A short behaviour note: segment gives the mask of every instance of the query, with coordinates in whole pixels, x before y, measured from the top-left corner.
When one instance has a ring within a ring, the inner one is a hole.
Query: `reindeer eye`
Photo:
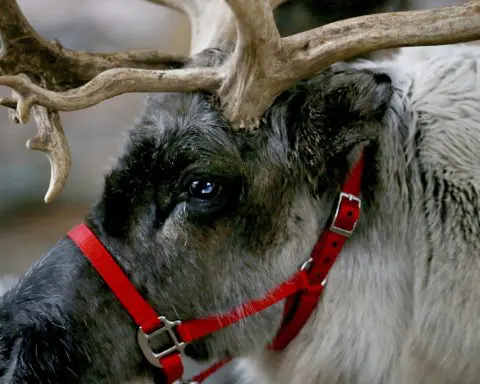
[[[199,199],[204,200],[208,200],[212,199],[216,197],[221,193],[223,189],[221,185],[214,182],[203,180],[196,180],[191,183],[188,190],[190,196]]]

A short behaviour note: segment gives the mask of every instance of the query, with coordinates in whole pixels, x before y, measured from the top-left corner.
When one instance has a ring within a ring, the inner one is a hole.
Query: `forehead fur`
[[[164,162],[176,157],[187,157],[186,161],[195,159],[191,157],[210,156],[220,155],[239,159],[239,153],[228,131],[228,125],[220,114],[216,112],[203,94],[160,94],[149,97],[145,110],[132,136],[132,140],[149,140],[155,142],[156,150],[164,156]]]
[[[164,162],[164,166],[183,167],[193,162],[203,162],[205,166],[214,167],[213,162],[222,162],[226,167],[228,162],[248,168],[250,166],[257,167],[263,163],[265,167],[286,166],[289,145],[286,130],[278,116],[280,112],[276,112],[274,122],[271,117],[264,120],[261,128],[253,133],[235,132],[210,100],[209,96],[201,93],[185,94],[156,94],[148,98],[144,112],[130,136],[130,141],[133,146],[139,145],[143,146],[146,142],[150,142],[150,147],[154,148],[153,159],[157,164]],[[223,170],[228,173],[228,168]]]
[[[261,204],[271,199],[272,187],[283,183],[285,178],[293,178],[288,157],[288,143],[284,135],[285,127],[265,123],[265,127],[252,134],[234,132],[205,94],[199,93],[186,94],[171,93],[151,95],[147,100],[144,111],[129,136],[124,154],[106,178],[105,189],[101,204],[105,206],[105,226],[120,236],[125,236],[132,222],[137,222],[142,217],[153,215],[159,203],[156,199],[160,195],[164,200],[159,208],[168,216],[168,199],[179,192],[176,186],[185,170],[194,167],[206,178],[217,176],[243,182],[242,187],[248,185],[249,200]]]

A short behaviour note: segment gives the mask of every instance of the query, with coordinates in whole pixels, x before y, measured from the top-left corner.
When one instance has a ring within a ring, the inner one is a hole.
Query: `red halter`
[[[146,359],[153,365],[163,370],[169,384],[183,377],[183,365],[180,353],[187,344],[263,310],[280,301],[286,299],[284,311],[284,320],[275,338],[267,348],[274,350],[282,350],[294,339],[317,306],[321,294],[328,274],[343,246],[354,230],[361,212],[361,202],[359,198],[364,161],[363,154],[344,183],[333,218],[329,227],[324,230],[313,250],[310,257],[291,278],[266,294],[263,298],[251,301],[228,313],[184,322],[178,321],[170,321],[164,317],[158,315],[148,302],[144,300],[105,247],[84,223],[73,228],[68,235],[89,260],[134,320],[138,327],[137,337],[138,343]],[[171,346],[160,352],[152,350],[149,340],[163,333],[167,333],[171,341]],[[218,363],[191,379],[190,383],[200,383],[232,359],[228,359]],[[291,314],[293,307],[296,311]]]

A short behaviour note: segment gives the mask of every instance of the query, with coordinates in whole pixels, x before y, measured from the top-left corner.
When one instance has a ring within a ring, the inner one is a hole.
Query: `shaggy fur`
[[[330,274],[326,291],[321,304],[308,326],[283,354],[259,353],[243,363],[257,383],[348,383],[363,384],[386,383],[405,384],[478,383],[480,368],[475,358],[480,354],[480,301],[479,224],[480,204],[480,47],[454,46],[405,49],[391,61],[375,63],[367,61],[351,65],[340,65],[336,67],[373,70],[390,76],[394,90],[383,129],[378,137],[375,166],[367,167],[366,172],[376,172],[376,182],[370,204],[367,208],[356,233],[350,240]]]
[[[148,98],[144,112],[129,136],[125,153],[105,179],[104,193],[86,220],[154,308],[167,318],[186,320],[223,312],[256,297],[292,275],[310,252],[332,212],[336,196],[351,164],[358,158],[360,145],[366,145],[366,173],[362,190],[365,210],[357,229],[332,270],[321,303],[305,328],[285,351],[272,353],[263,349],[276,332],[282,316],[281,304],[188,346],[186,353],[197,360],[241,355],[251,383],[406,384],[475,383],[480,374],[476,360],[480,352],[480,299],[478,251],[479,209],[480,80],[479,76],[480,48],[464,47],[432,49],[431,58],[418,58],[414,50],[406,50],[392,61],[339,64],[283,93],[265,115],[260,130],[252,134],[232,132],[209,94],[155,94]],[[82,254],[65,237],[0,300],[0,383],[118,383],[147,376],[162,383],[162,375],[145,362],[136,344],[134,323]],[[209,50],[199,55],[190,65],[219,65],[226,56],[221,50]]]

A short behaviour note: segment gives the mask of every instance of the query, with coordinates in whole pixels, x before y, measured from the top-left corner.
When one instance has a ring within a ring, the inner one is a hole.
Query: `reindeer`
[[[40,259],[0,301],[0,375],[2,383],[120,383],[142,378],[171,383],[182,376],[181,353],[198,360],[239,358],[239,367],[251,383],[409,383],[477,383],[480,372],[476,359],[480,351],[478,234],[480,176],[477,172],[480,117],[480,48],[465,45],[431,48],[426,58],[416,54],[414,46],[460,43],[480,38],[480,4],[477,0],[458,6],[424,11],[371,15],[338,22],[280,39],[271,12],[282,0],[155,1],[186,12],[192,20],[192,57],[182,58],[147,51],[101,54],[69,51],[36,35],[13,0],[1,0],[0,28],[3,38],[0,84],[15,89],[12,97],[0,100],[0,104],[11,108],[14,121],[25,123],[32,112],[40,131],[27,146],[46,152],[53,166],[46,202],[60,194],[71,161],[58,112],[85,108],[125,92],[151,92],[129,136],[124,153],[105,178],[104,192],[85,219]],[[392,60],[342,62],[360,53],[410,45]],[[190,381],[201,382],[209,372]]]

